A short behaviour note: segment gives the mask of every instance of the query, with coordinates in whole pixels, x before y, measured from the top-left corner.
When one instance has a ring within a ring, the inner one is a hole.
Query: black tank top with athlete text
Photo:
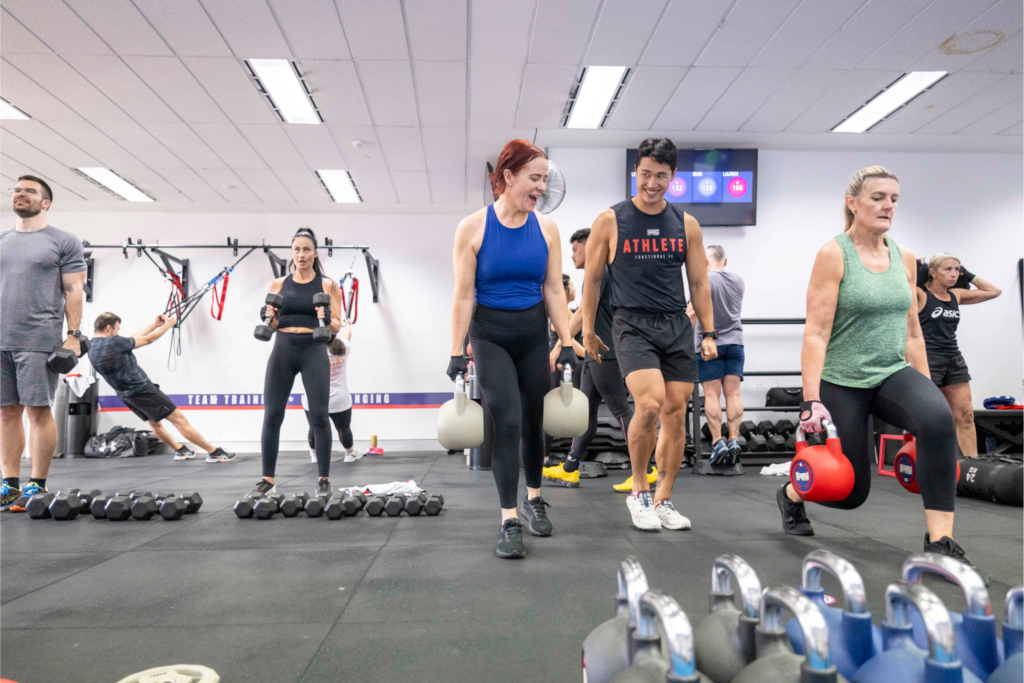
[[[919,318],[927,353],[944,356],[954,356],[960,353],[958,346],[956,332],[960,317],[959,304],[954,294],[950,293],[950,301],[941,301],[929,290],[925,288],[927,297],[925,306],[919,313]]]
[[[670,202],[660,214],[649,215],[636,208],[631,199],[612,206],[616,217],[618,238],[613,262],[606,267],[611,289],[611,301],[614,308],[640,309],[658,313],[679,313],[687,308],[687,300],[682,273],[685,262],[687,244],[683,210]]]
[[[318,274],[309,283],[296,283],[293,279],[293,275],[288,275],[285,279],[279,292],[284,301],[278,313],[278,322],[279,328],[304,328],[315,329],[318,325],[317,313],[313,303],[313,295],[323,292],[322,276]]]

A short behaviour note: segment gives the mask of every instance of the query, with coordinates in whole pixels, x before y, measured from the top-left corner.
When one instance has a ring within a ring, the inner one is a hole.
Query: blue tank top
[[[542,302],[542,287],[547,268],[548,248],[535,214],[530,213],[525,224],[519,228],[508,228],[499,223],[492,204],[487,210],[484,238],[477,256],[475,295],[476,302],[487,307],[508,310],[522,310]]]

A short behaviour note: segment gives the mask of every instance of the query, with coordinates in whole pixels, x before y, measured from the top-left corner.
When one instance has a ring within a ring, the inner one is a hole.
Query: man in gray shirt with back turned
[[[59,376],[46,367],[47,356],[63,346],[80,356],[80,326],[86,266],[82,245],[78,237],[47,225],[46,213],[53,200],[51,187],[39,177],[25,175],[20,177],[12,193],[13,210],[17,215],[16,229],[0,233],[0,427],[0,463],[3,479],[0,489],[0,510],[24,511],[23,507],[12,505],[19,497],[46,491],[46,479],[57,440],[56,425],[50,410]],[[28,415],[30,427],[31,480],[22,490],[20,483],[20,460],[25,444],[23,413]],[[61,335],[65,316],[68,324],[67,336]]]
[[[743,405],[740,392],[745,357],[744,352],[741,313],[745,284],[742,278],[734,273],[725,271],[727,261],[723,247],[711,244],[706,249],[709,280],[715,327],[719,334],[717,359],[705,361],[697,354],[698,376],[705,394],[704,411],[712,438],[711,464],[715,467],[728,467],[739,462],[741,448],[737,439],[743,414]],[[730,438],[728,445],[722,437],[722,416],[720,400],[725,393],[726,411]],[[699,353],[702,329],[690,305],[686,311],[694,325],[696,349]]]

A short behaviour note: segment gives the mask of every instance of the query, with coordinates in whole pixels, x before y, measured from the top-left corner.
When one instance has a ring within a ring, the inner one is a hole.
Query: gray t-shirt
[[[743,330],[741,322],[742,301],[745,290],[745,283],[740,276],[732,272],[713,270],[708,272],[715,327],[719,334],[718,345],[743,344]],[[698,320],[695,326],[695,350],[700,353],[702,329]]]
[[[7,351],[28,351],[51,352],[61,346],[64,315],[64,300],[62,276],[87,270],[81,241],[72,234],[48,226],[35,232],[4,231],[0,236],[0,317],[5,322],[0,327],[0,349]]]

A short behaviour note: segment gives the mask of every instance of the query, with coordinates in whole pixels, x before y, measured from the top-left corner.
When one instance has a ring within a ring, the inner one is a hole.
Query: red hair
[[[507,168],[513,175],[533,160],[539,157],[547,158],[545,153],[535,145],[522,139],[515,139],[507,142],[499,156],[495,170],[490,176],[495,201],[507,189],[503,173]]]

